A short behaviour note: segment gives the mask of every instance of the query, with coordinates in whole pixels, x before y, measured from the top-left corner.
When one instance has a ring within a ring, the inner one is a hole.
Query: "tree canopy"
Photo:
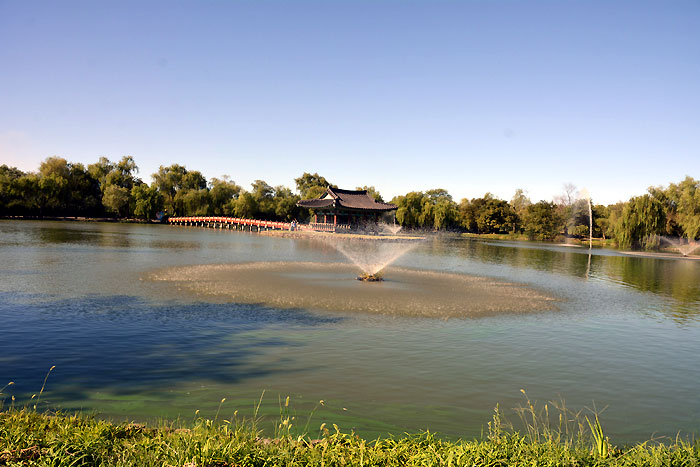
[[[331,184],[323,175],[305,172],[295,180],[296,193],[283,185],[273,186],[261,179],[255,180],[248,191],[226,176],[207,180],[202,173],[179,164],[159,167],[150,185],[138,178],[138,167],[133,157],[125,156],[115,163],[104,157],[87,166],[54,156],[44,160],[35,172],[27,172],[5,165],[0,166],[0,216],[78,216],[153,219],[162,211],[172,216],[200,215],[241,217],[288,221],[294,220],[305,221],[310,218],[310,211],[297,206],[298,200],[319,197]],[[590,234],[587,196],[582,196],[573,184],[567,183],[553,202],[543,200],[533,203],[523,189],[518,189],[510,201],[502,200],[488,192],[479,198],[462,199],[458,205],[447,190],[440,188],[424,191],[413,191],[394,197],[391,202],[397,205],[396,221],[406,229],[450,230],[489,234],[523,233],[533,239],[550,241],[562,236],[584,237]],[[613,205],[592,205],[593,235],[612,239],[623,248],[657,248],[660,235],[680,237],[693,241],[700,239],[700,182],[689,176],[666,187],[650,187],[647,193]],[[356,188],[365,191],[377,201],[384,202],[383,197],[373,185]]]

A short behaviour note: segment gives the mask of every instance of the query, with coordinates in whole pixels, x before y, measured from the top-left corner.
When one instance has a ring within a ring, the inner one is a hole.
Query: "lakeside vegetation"
[[[160,167],[148,185],[138,175],[138,167],[132,157],[126,156],[116,163],[104,157],[86,167],[59,157],[48,157],[35,172],[26,172],[4,165],[0,166],[0,216],[30,216],[101,217],[154,219],[161,212],[174,216],[229,216],[284,221],[310,219],[311,211],[296,206],[298,200],[318,197],[332,183],[320,174],[304,173],[294,180],[296,191],[284,186],[271,186],[263,180],[255,180],[248,191],[227,177],[207,179],[199,172],[178,164]],[[502,200],[489,193],[480,198],[462,199],[458,204],[445,189],[408,192],[389,201],[397,205],[396,220],[403,228],[501,235],[547,241],[563,237],[583,239],[589,236],[588,201],[579,196],[575,186],[566,183],[561,194],[553,200],[531,201],[523,189],[518,189],[510,201]],[[613,205],[593,204],[593,236],[623,248],[654,249],[660,247],[660,236],[667,236],[694,241],[700,239],[700,181],[688,177],[666,187],[650,187],[647,193]],[[356,187],[368,190],[377,201],[385,201],[375,187]]]
[[[384,466],[466,465],[483,466],[535,465],[580,466],[700,466],[700,442],[681,439],[651,440],[631,446],[613,446],[605,435],[598,416],[584,417],[564,411],[565,419],[553,424],[531,403],[520,412],[525,427],[517,431],[504,419],[498,408],[482,439],[449,441],[430,433],[366,440],[351,432],[344,432],[334,424],[321,424],[313,436],[304,431],[297,435],[293,427],[295,421],[288,411],[288,398],[269,438],[260,429],[262,418],[240,419],[235,416],[226,420],[197,418],[191,423],[163,421],[154,427],[130,423],[114,423],[79,414],[43,413],[27,408],[0,411],[0,465],[75,466],[255,466],[343,466],[347,465]]]

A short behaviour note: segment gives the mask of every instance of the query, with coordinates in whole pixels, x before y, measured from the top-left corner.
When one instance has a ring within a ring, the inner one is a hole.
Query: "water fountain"
[[[371,235],[324,234],[308,236],[309,245],[316,245],[318,250],[329,252],[335,250],[344,256],[349,262],[278,262],[266,261],[243,263],[170,267],[152,272],[145,278],[168,287],[167,294],[185,299],[189,298],[254,304],[283,309],[300,309],[346,313],[371,313],[438,318],[486,316],[494,314],[532,312],[556,308],[556,299],[542,292],[523,285],[490,278],[453,273],[392,266],[393,263],[426,240],[420,237],[387,237]],[[376,286],[366,286],[363,282],[373,282]]]
[[[664,236],[657,236],[660,240],[670,245],[679,252],[682,256],[687,257],[691,255],[695,251],[700,248],[700,242],[693,240],[688,239],[678,238],[677,239]]]
[[[589,227],[589,250],[592,249],[593,231],[593,220],[592,207],[591,198],[587,190],[584,187],[580,194],[587,202],[588,209]]]
[[[378,223],[378,227],[381,232],[385,234],[395,235],[399,234],[398,233],[402,228],[403,227],[395,223],[394,224],[382,223]]]
[[[325,237],[325,242],[335,248],[360,269],[360,274],[357,279],[364,282],[378,282],[383,281],[382,271],[388,266],[419,244],[425,238],[421,237],[407,237],[400,239],[376,237],[346,237],[342,238],[330,237]]]

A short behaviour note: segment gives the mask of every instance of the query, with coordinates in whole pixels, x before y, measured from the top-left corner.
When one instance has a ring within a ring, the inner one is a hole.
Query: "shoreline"
[[[0,216],[0,220],[27,221],[48,221],[71,222],[77,222],[96,223],[100,222],[109,223],[149,224],[165,224],[167,223],[157,220],[149,219],[123,218],[97,217],[53,216]]]
[[[613,445],[606,436],[596,414],[590,432],[584,423],[589,417],[577,418],[579,427],[551,428],[537,413],[525,412],[533,421],[525,421],[524,435],[505,419],[498,408],[481,438],[448,440],[428,431],[397,437],[383,437],[367,440],[332,423],[307,423],[305,427],[297,427],[287,399],[270,435],[263,434],[258,416],[251,419],[234,416],[229,419],[195,417],[191,422],[162,420],[155,426],[132,423],[116,423],[77,413],[38,412],[28,407],[0,409],[0,465],[72,465],[81,460],[80,465],[178,465],[184,467],[262,465],[272,466],[295,465],[376,465],[399,466],[445,465],[697,465],[700,461],[700,440],[688,437],[665,438],[665,442],[655,439],[632,445]],[[304,416],[297,422],[303,424]]]
[[[264,230],[253,233],[261,235],[288,238],[317,238],[321,239],[340,238],[363,240],[369,240],[416,241],[425,240],[432,235],[479,240],[520,242],[524,244],[533,243],[572,248],[586,248],[588,244],[588,239],[566,238],[566,242],[560,241],[549,242],[545,241],[530,240],[524,234],[482,234],[467,232],[430,232],[424,235],[413,233],[391,235],[354,233],[341,233],[305,230]],[[0,220],[23,221],[47,221],[70,222],[132,224],[157,225],[169,225],[167,221],[137,219],[133,218],[121,218],[98,217],[46,216],[0,216]],[[665,249],[660,251],[644,251],[622,250],[615,247],[611,239],[593,238],[593,249],[609,249],[626,256],[631,256],[666,259],[700,260],[700,255],[689,255],[685,256],[678,252],[669,251]]]

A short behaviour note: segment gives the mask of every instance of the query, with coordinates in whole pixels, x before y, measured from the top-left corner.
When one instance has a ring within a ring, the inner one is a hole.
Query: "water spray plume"
[[[664,236],[657,236],[660,240],[670,245],[678,251],[681,255],[685,257],[689,256],[698,249],[700,248],[700,242],[693,240],[680,238],[676,239]]]
[[[384,239],[378,237],[375,239],[366,239],[330,238],[325,240],[341,253],[360,269],[368,278],[377,277],[382,270],[412,249],[416,247],[420,242],[419,240],[396,240]],[[360,279],[363,280],[377,280],[375,279]]]
[[[580,193],[580,197],[586,200],[587,202],[589,218],[589,249],[592,249],[593,229],[593,224],[592,209],[591,198],[588,190],[584,188]]]
[[[402,228],[402,226],[396,224],[380,223],[378,225],[379,230],[383,233],[386,234],[396,235]]]

